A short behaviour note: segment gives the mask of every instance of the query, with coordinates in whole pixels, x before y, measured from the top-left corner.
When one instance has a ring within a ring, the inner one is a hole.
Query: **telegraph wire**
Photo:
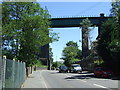
[[[76,14],[74,15],[77,16],[81,14],[79,13],[85,13],[91,10],[92,10],[92,9],[97,7],[103,3],[105,2],[98,2],[89,7],[83,10]]]

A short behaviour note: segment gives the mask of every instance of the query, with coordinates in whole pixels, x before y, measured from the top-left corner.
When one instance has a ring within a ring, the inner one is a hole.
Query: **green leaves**
[[[38,53],[40,53],[40,47],[45,45],[49,43],[57,40],[58,38],[57,34],[56,33],[52,33],[49,28],[50,28],[50,24],[49,19],[50,16],[47,10],[45,10],[42,8],[41,8],[39,3],[35,2],[3,2],[2,5],[2,16],[3,24],[2,22],[3,32],[2,36],[3,40],[3,52],[7,46],[8,47],[10,48],[7,48],[7,51],[11,52],[9,53],[14,53],[12,57],[12,58],[17,57],[17,59],[21,60],[26,62],[28,66],[32,64],[38,57]],[[49,34],[49,33],[53,34],[52,36],[50,35]],[[9,54],[7,53],[9,52],[5,53],[3,54]]]
[[[66,45],[66,46],[63,51],[63,55],[62,59],[65,60],[64,64],[69,67],[70,65],[76,61],[79,61],[77,60],[81,59],[82,54],[79,53],[81,53],[79,49],[78,50],[78,46],[77,43],[73,42],[74,41],[69,41]]]
[[[80,24],[81,26],[85,25],[87,29],[88,28],[91,26],[92,26],[91,21],[87,18],[83,20]]]
[[[118,17],[120,14],[119,10],[120,8],[120,1],[118,0],[116,0],[113,2],[112,2],[111,6],[112,4],[112,9],[109,11],[111,11],[111,15],[115,17],[116,22],[118,22]]]
[[[104,62],[106,66],[110,66],[117,74],[119,72],[117,71],[119,66],[120,57],[119,53],[120,55],[120,23],[118,21],[119,14],[120,12],[117,10],[120,8],[120,4],[119,0],[114,0],[116,1],[112,3],[111,16],[112,14],[113,18],[102,24],[102,30],[101,30],[102,32],[100,36],[100,38],[98,42],[97,51],[99,55],[100,56],[101,56],[104,61]],[[120,76],[120,73],[119,74]]]
[[[93,25],[89,19],[87,18],[85,19],[80,23],[80,27],[82,27],[83,38],[82,41],[86,47],[88,44],[88,39],[90,43],[90,46],[92,41],[91,40],[92,38],[90,32],[94,29],[95,25],[94,27]],[[93,28],[89,28],[92,26],[93,26]]]

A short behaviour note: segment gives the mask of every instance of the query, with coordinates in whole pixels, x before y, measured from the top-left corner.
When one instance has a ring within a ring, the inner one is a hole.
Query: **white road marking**
[[[93,84],[93,85],[103,88],[108,88],[97,84]]]
[[[44,80],[45,87],[47,88],[47,85]]]
[[[108,89],[109,90],[113,90],[109,88],[98,84],[92,84],[99,87]]]
[[[45,87],[46,88],[47,88],[47,84],[45,82],[44,77],[43,79],[41,72],[42,74],[42,70],[41,69],[40,75],[43,80]]]

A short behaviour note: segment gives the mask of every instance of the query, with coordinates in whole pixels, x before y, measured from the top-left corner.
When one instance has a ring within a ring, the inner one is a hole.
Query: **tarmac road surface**
[[[94,77],[94,74],[92,73],[88,73],[84,72],[77,74],[79,73],[59,73],[58,71],[52,70],[51,71],[47,70],[39,70],[41,71],[36,71],[30,76],[29,77],[26,81],[24,85],[24,88],[91,88],[96,89],[94,88],[99,88],[103,90],[119,90],[115,88],[118,88],[118,84],[120,84],[118,80],[106,79],[102,78],[98,78]]]

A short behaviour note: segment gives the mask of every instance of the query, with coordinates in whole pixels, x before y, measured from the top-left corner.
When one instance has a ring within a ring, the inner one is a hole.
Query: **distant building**
[[[38,55],[38,59],[42,62],[43,65],[48,65],[49,63],[49,44],[45,45],[40,48],[40,51]]]

